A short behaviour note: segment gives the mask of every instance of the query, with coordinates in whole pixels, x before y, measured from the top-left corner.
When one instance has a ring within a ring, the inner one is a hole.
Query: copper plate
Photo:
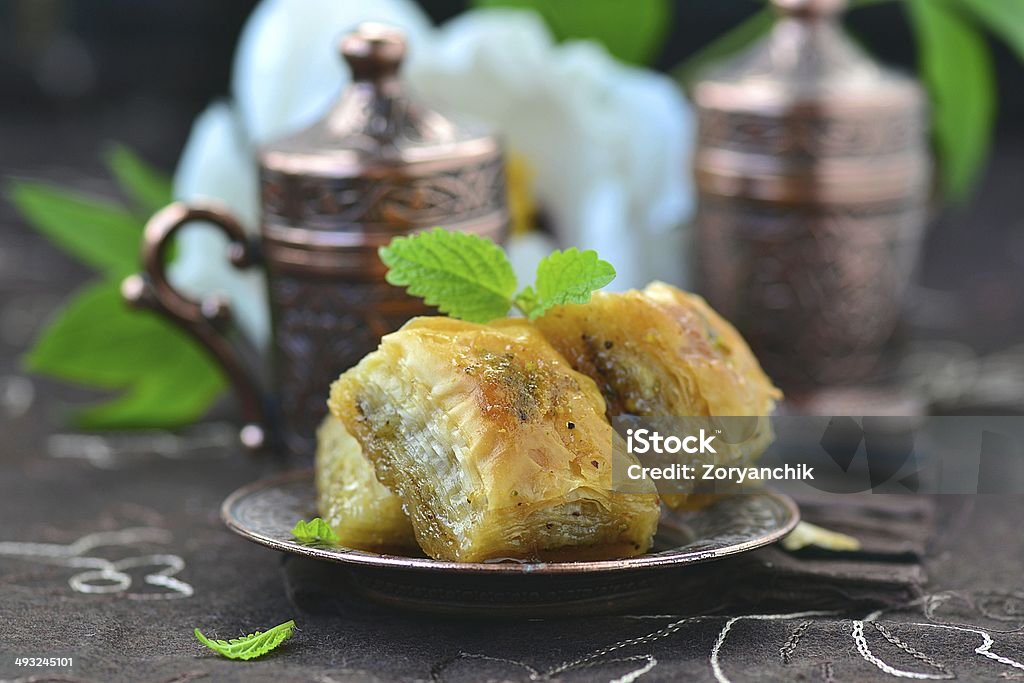
[[[403,609],[465,615],[547,616],[612,613],[671,597],[688,581],[676,581],[672,571],[683,571],[692,565],[722,559],[776,542],[790,532],[799,520],[799,511],[790,497],[768,491],[729,496],[700,511],[663,513],[653,551],[638,557],[592,562],[513,562],[459,563],[428,558],[374,553],[346,548],[310,547],[295,542],[290,532],[296,521],[316,516],[313,473],[306,469],[248,485],[231,494],[221,506],[222,518],[231,530],[254,542],[293,556],[320,561],[316,571],[304,575],[321,577],[324,595],[369,600]]]

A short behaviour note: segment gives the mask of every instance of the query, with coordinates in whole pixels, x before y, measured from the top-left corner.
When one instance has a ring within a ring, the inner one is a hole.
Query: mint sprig
[[[197,640],[208,648],[229,659],[236,659],[247,660],[262,656],[278,647],[281,643],[292,635],[295,624],[293,619],[269,629],[265,632],[257,631],[248,635],[228,640],[220,640],[207,638],[198,628],[194,628],[194,634]]]
[[[571,248],[564,251],[554,251],[538,264],[535,283],[516,292],[518,285],[511,265],[503,250],[491,241],[475,235],[435,228],[429,231],[410,236],[394,238],[387,246],[379,248],[380,258],[388,268],[386,279],[390,284],[406,287],[408,292],[453,317],[472,322],[485,322],[505,316],[513,306],[533,321],[555,305],[589,302],[593,291],[610,283],[616,277],[612,264],[598,258],[596,251]]]
[[[309,521],[300,520],[293,528],[291,532],[293,537],[299,542],[304,544],[311,545],[336,544],[339,540],[337,533],[323,520],[318,516]]]

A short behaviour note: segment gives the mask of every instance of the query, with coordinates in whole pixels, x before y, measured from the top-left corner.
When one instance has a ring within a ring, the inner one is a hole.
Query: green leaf
[[[682,63],[673,69],[673,74],[680,83],[689,88],[701,72],[712,64],[735,54],[752,43],[758,38],[766,33],[773,23],[775,14],[771,8],[764,8],[749,17],[699,50]]]
[[[581,304],[589,302],[593,291],[607,285],[615,278],[616,272],[612,265],[606,261],[600,259],[594,250],[579,251],[575,247],[564,251],[556,251],[551,253],[538,264],[535,288],[528,288],[521,293],[516,302],[532,321],[554,306],[574,303]]]
[[[8,186],[8,198],[36,229],[73,257],[109,275],[120,278],[137,270],[139,265],[139,251],[143,225],[136,215],[111,202],[90,197],[41,182],[18,180]]]
[[[296,523],[291,532],[294,538],[301,543],[314,545],[321,544],[335,544],[339,542],[339,538],[335,531],[323,520],[318,516],[308,522],[301,520]]]
[[[145,162],[130,149],[122,144],[112,144],[105,155],[108,168],[117,181],[122,190],[147,215],[154,213],[172,201],[172,185],[170,177]]]
[[[281,643],[292,635],[295,625],[293,619],[272,628],[265,632],[258,631],[245,636],[228,640],[216,640],[207,638],[198,628],[194,628],[194,634],[197,640],[208,648],[229,659],[235,659],[248,660],[262,656],[277,648]]]
[[[1024,60],[1024,3],[1019,0],[959,0],[966,10],[970,12],[993,33],[1001,38],[1009,47],[1015,51],[1020,59]]]
[[[947,193],[953,200],[963,200],[969,193],[988,152],[995,113],[995,85],[990,53],[984,37],[954,12],[949,3],[942,0],[910,0],[907,5],[918,44],[920,70],[930,92],[933,110],[933,131],[938,152],[943,183]]]
[[[672,2],[668,0],[591,0],[584,1],[571,0],[475,0],[474,5],[481,7],[506,7],[530,9],[540,13],[557,39],[593,39],[603,44],[611,54],[623,61],[638,64],[647,64],[654,60],[662,48],[672,21]]]
[[[801,521],[797,525],[792,532],[782,540],[781,545],[787,551],[794,552],[810,546],[822,549],[840,552],[854,552],[861,549],[861,543],[854,537]]]
[[[386,278],[390,284],[407,287],[409,294],[424,298],[425,302],[454,317],[473,322],[486,322],[507,314],[516,288],[516,278],[507,257],[501,248],[489,240],[475,235],[436,228],[431,231],[394,239],[379,251],[380,258],[389,268]]]
[[[93,429],[112,429],[146,427],[175,427],[197,420],[225,388],[225,381],[219,367],[194,340],[178,328],[151,312],[131,310],[121,299],[117,282],[107,281],[85,287],[57,314],[25,358],[28,370],[53,377],[102,388],[124,390],[124,394],[118,398],[79,413],[76,420],[79,425]]]

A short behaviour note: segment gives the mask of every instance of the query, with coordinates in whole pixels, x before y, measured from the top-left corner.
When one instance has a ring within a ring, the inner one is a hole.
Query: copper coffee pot
[[[773,0],[779,17],[768,35],[749,49],[710,72],[696,86],[693,93],[699,116],[697,249],[699,286],[711,304],[740,328],[767,371],[792,398],[834,387],[871,384],[879,378],[886,348],[898,324],[903,296],[919,253],[930,192],[931,166],[927,137],[928,112],[923,91],[913,79],[881,67],[844,35],[838,19],[844,0]]]
[[[325,117],[305,130],[269,144],[259,151],[261,206],[260,239],[251,239],[225,208],[176,202],[154,215],[145,228],[142,249],[143,273],[126,278],[121,291],[129,302],[158,311],[199,340],[224,368],[241,403],[243,443],[253,448],[277,441],[294,453],[311,453],[315,427],[323,416],[330,382],[376,347],[380,338],[413,316],[430,312],[421,301],[386,283],[377,249],[395,237],[437,225],[481,235],[502,243],[508,226],[503,151],[498,139],[484,131],[459,126],[408,98],[397,74],[407,46],[397,28],[365,23],[341,40],[340,50],[352,73],[352,83]],[[166,253],[174,233],[193,221],[210,222],[230,238],[228,259],[235,268],[263,267],[266,271],[273,332],[271,374],[234,330],[229,303],[214,295],[195,302],[171,286],[165,274]]]

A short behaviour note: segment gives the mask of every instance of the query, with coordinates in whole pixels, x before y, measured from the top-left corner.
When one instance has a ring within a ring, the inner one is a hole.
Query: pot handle
[[[239,400],[244,424],[240,431],[240,439],[246,447],[254,450],[265,446],[269,430],[268,409],[253,368],[259,367],[255,352],[250,348],[235,327],[229,303],[219,295],[207,296],[197,301],[187,297],[172,286],[166,276],[167,251],[176,232],[190,221],[202,221],[213,224],[229,238],[227,257],[235,268],[244,269],[260,261],[258,246],[249,239],[241,225],[224,207],[210,203],[193,203],[174,202],[152,216],[145,226],[141,248],[142,273],[127,276],[121,284],[121,295],[131,306],[153,310],[177,325],[201,343],[223,368]]]

